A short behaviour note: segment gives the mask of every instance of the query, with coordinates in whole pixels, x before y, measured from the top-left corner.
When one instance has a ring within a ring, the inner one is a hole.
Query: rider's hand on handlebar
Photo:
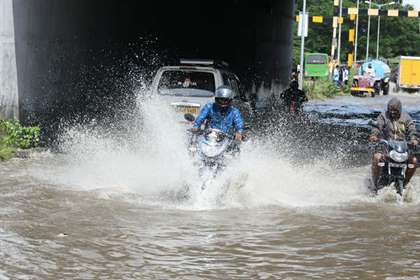
[[[198,128],[194,127],[189,130],[193,133],[194,133],[194,134],[199,132],[201,130]]]
[[[415,147],[416,146],[418,145],[418,140],[414,139],[413,138],[410,142],[411,145]]]
[[[242,141],[242,135],[240,133],[236,132],[235,135],[235,140],[240,141]]]
[[[368,139],[369,141],[374,142],[378,142],[379,140],[379,138],[375,135],[370,135]]]

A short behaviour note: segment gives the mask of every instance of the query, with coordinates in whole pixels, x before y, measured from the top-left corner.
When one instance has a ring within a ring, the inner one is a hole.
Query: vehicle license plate
[[[199,107],[189,106],[178,106],[180,105],[176,106],[176,111],[186,114],[188,113],[190,114],[197,115],[199,112]]]

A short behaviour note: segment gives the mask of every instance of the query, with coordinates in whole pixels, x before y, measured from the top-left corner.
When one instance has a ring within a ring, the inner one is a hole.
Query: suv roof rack
[[[180,60],[180,64],[189,65],[211,66],[213,66],[221,68],[228,68],[229,66],[229,64],[227,62],[219,60],[203,59],[189,59],[181,58]]]

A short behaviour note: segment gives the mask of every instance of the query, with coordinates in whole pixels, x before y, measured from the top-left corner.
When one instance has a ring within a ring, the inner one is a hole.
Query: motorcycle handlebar
[[[420,146],[419,144],[415,145],[412,145],[408,140],[407,143],[408,149],[410,153],[420,153]],[[377,141],[372,143],[372,141],[370,145],[370,146],[374,146],[372,147],[378,146],[382,144],[389,145],[389,142],[386,140],[382,138],[381,138]]]
[[[226,133],[222,131],[217,129],[213,129],[211,128],[203,130],[204,129],[195,130],[192,128],[190,128],[186,130],[190,132],[191,133],[196,135],[200,135],[204,134],[209,133],[213,130],[216,130],[218,134],[222,135],[222,137],[225,137],[231,140],[235,140],[235,135]]]

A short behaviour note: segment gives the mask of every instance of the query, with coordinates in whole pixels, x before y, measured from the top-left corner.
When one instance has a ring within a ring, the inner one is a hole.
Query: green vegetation
[[[304,91],[306,92],[309,99],[321,99],[331,98],[335,96],[342,95],[351,95],[351,89],[353,77],[358,72],[354,69],[350,69],[349,73],[349,77],[348,84],[343,86],[342,88],[337,87],[328,77],[316,78],[312,80],[306,79],[304,82]]]
[[[411,56],[420,56],[420,48],[418,47],[420,39],[419,19],[404,16],[394,17],[382,16],[380,26],[380,41],[379,56],[390,60],[388,62],[392,69],[398,65],[398,57],[402,55]],[[306,8],[310,18],[313,16],[324,16],[324,23],[313,23],[311,19],[309,23],[308,37],[305,38],[305,53],[322,53],[331,54],[331,48],[333,28],[332,29],[333,5],[334,1],[330,0],[315,0],[307,2]],[[342,88],[338,88],[330,81],[326,78],[321,78],[314,80],[307,80],[304,84],[304,89],[310,99],[322,99],[344,94],[350,94],[351,83],[355,74],[355,70],[350,70],[349,77],[349,83]],[[347,56],[350,51],[353,51],[353,45],[348,41],[350,28],[355,28],[355,21],[351,21],[348,15],[343,14],[344,21],[342,25],[340,61],[344,64],[347,62]],[[361,15],[359,19],[358,48],[357,60],[365,60],[366,50],[367,26],[368,16]],[[376,56],[376,45],[378,17],[372,15],[371,19],[370,32],[369,55],[371,58]],[[297,36],[297,22],[295,22],[293,28],[293,55],[292,59],[294,67],[299,64],[301,38]],[[396,4],[382,8],[387,9],[413,10],[413,6],[407,5]],[[343,8],[356,7],[356,1],[352,0],[343,0]],[[295,5],[296,16],[302,8],[303,0],[297,0]],[[367,9],[369,5],[360,0],[360,9]],[[381,4],[391,2],[388,0],[375,0],[374,3]],[[374,4],[371,8],[375,8]]]
[[[380,42],[379,57],[392,58],[403,55],[414,56],[420,56],[420,48],[418,47],[420,40],[419,19],[401,16],[395,17],[382,16],[380,26],[381,30],[380,35]],[[310,16],[321,15],[327,17],[323,24],[309,22],[308,37],[305,38],[305,52],[317,52],[331,54],[332,31],[331,19],[333,15],[333,0],[315,0],[313,1],[307,1],[307,10]],[[347,61],[347,53],[353,47],[348,41],[348,31],[355,26],[355,21],[350,21],[348,16],[344,14],[344,23],[342,24],[341,45],[341,53],[340,57],[342,62]],[[359,23],[358,46],[358,60],[365,58],[366,50],[367,24],[368,16],[360,16]],[[370,36],[369,53],[372,58],[376,55],[376,39],[378,19],[375,15],[371,17]],[[294,28],[293,51],[293,65],[299,64],[300,46],[300,39],[297,35],[296,28],[297,24],[295,21]],[[409,5],[394,4],[383,8],[388,9],[412,10],[413,8]],[[347,0],[343,0],[343,8],[356,7],[356,1]],[[302,0],[297,0],[296,5],[296,15],[302,8]],[[367,9],[369,5],[360,0],[360,8]],[[391,2],[386,0],[377,0],[373,2],[381,4]]]
[[[26,149],[30,148],[35,147],[39,144],[40,128],[36,126],[25,127],[21,125],[18,121],[10,121],[0,120],[0,160],[8,159],[14,155],[17,149]]]
[[[309,99],[322,99],[329,98],[342,94],[340,90],[340,88],[336,87],[329,79],[328,77],[323,77],[325,78],[320,78],[312,80],[305,80],[304,85],[304,90],[307,95]]]

